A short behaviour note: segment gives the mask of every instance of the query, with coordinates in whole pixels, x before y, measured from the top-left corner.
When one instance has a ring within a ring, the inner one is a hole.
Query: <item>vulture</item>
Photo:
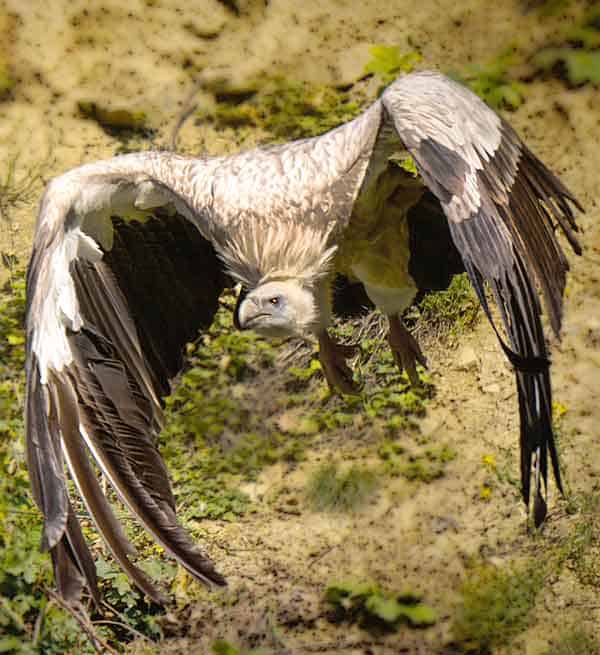
[[[85,585],[97,601],[99,597],[95,567],[70,500],[67,483],[70,476],[94,523],[118,563],[142,591],[160,604],[166,597],[133,562],[134,552],[102,491],[93,461],[143,527],[194,577],[210,585],[226,584],[213,563],[178,523],[167,469],[155,444],[163,422],[163,399],[183,363],[183,346],[211,324],[222,288],[240,282],[243,289],[235,313],[235,326],[268,335],[313,335],[318,339],[320,360],[327,383],[343,392],[353,392],[347,349],[329,336],[336,274],[358,282],[389,322],[389,344],[398,363],[417,384],[416,363],[426,363],[416,340],[402,324],[402,315],[421,287],[458,254],[503,350],[514,369],[520,415],[520,459],[522,495],[538,526],[545,519],[549,461],[559,491],[562,487],[552,421],[550,365],[541,317],[543,300],[551,328],[559,337],[568,262],[556,234],[559,227],[574,251],[580,255],[574,211],[582,207],[554,174],[526,147],[511,126],[468,89],[441,74],[424,71],[397,78],[360,116],[318,137],[253,149],[230,156],[192,158],[165,151],[138,152],[80,166],[50,181],[41,201],[27,280],[26,430],[28,467],[33,493],[44,519],[42,548],[51,552],[57,590],[68,602],[78,600]],[[419,237],[420,207],[445,218],[438,232],[428,237],[435,255],[428,258]],[[397,163],[412,157],[418,176]],[[499,311],[493,314],[488,300],[493,298]]]

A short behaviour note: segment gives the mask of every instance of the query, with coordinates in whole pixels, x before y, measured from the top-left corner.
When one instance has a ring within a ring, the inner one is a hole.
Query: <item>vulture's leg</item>
[[[398,315],[388,315],[389,327],[388,341],[396,362],[400,369],[405,371],[410,381],[411,385],[416,386],[419,384],[419,377],[416,368],[416,364],[420,363],[423,367],[427,368],[427,361],[417,341],[404,325],[401,319]]]
[[[336,389],[346,394],[357,394],[358,390],[353,381],[353,373],[346,361],[356,352],[356,346],[337,344],[329,335],[326,329],[318,333],[319,349],[319,357],[323,372],[328,383],[332,389]]]

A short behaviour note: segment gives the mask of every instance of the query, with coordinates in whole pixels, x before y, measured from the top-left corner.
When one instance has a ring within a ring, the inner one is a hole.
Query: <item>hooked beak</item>
[[[244,297],[242,300],[238,299],[234,315],[234,324],[239,330],[251,329],[255,323],[263,317],[270,316],[269,312],[261,311],[257,301],[253,298]]]
[[[239,318],[240,307],[242,303],[245,299],[248,292],[242,287],[239,292],[236,304],[233,315],[233,324],[235,328],[239,330],[243,329]]]

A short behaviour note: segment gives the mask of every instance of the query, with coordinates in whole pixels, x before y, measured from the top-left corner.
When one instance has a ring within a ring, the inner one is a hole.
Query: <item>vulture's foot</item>
[[[358,389],[353,380],[353,373],[346,361],[355,354],[357,346],[338,344],[329,336],[328,331],[324,330],[318,334],[319,346],[319,357],[323,372],[328,383],[331,389],[338,390],[346,394],[358,394]]]
[[[388,336],[388,341],[396,362],[400,369],[405,371],[412,386],[417,386],[420,382],[418,374],[416,370],[416,364],[419,363],[425,368],[427,368],[427,361],[416,339],[406,328],[403,324],[401,319],[396,315],[389,315],[388,318],[390,330]]]

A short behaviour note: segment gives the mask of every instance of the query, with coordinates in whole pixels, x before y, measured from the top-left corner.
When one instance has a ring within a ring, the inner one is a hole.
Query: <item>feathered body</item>
[[[92,456],[128,507],[163,546],[200,580],[222,584],[223,579],[176,521],[174,503],[166,469],[155,445],[162,423],[162,397],[168,392],[170,379],[181,369],[183,345],[211,322],[221,290],[232,278],[246,288],[236,313],[238,324],[272,334],[312,332],[319,335],[322,359],[333,380],[344,378],[346,353],[327,338],[333,273],[337,270],[361,281],[370,297],[390,318],[390,343],[407,367],[421,352],[401,329],[400,314],[440,262],[417,260],[426,250],[414,235],[422,197],[446,216],[451,237],[503,348],[515,368],[521,419],[521,468],[524,500],[528,503],[533,472],[536,523],[544,519],[548,453],[560,489],[560,475],[553,437],[549,365],[536,286],[542,290],[552,327],[559,334],[567,263],[553,230],[558,224],[578,253],[572,207],[575,200],[551,172],[528,151],[510,127],[467,89],[436,73],[416,73],[397,80],[360,116],[322,136],[218,158],[193,159],[164,152],[136,153],[80,167],[50,182],[42,200],[28,277],[27,346],[27,435],[29,468],[34,494],[45,518],[43,546],[52,551],[57,583],[65,598],[76,598],[84,580],[97,597],[94,566],[70,505],[65,478],[65,462],[92,517],[117,560],[140,588],[158,601],[164,598],[131,560],[133,550],[112,513],[88,460]],[[483,284],[488,284],[498,304],[508,343],[493,323]],[[394,162],[408,150],[421,176],[414,178]],[[148,221],[127,221],[133,212],[152,212]]]

